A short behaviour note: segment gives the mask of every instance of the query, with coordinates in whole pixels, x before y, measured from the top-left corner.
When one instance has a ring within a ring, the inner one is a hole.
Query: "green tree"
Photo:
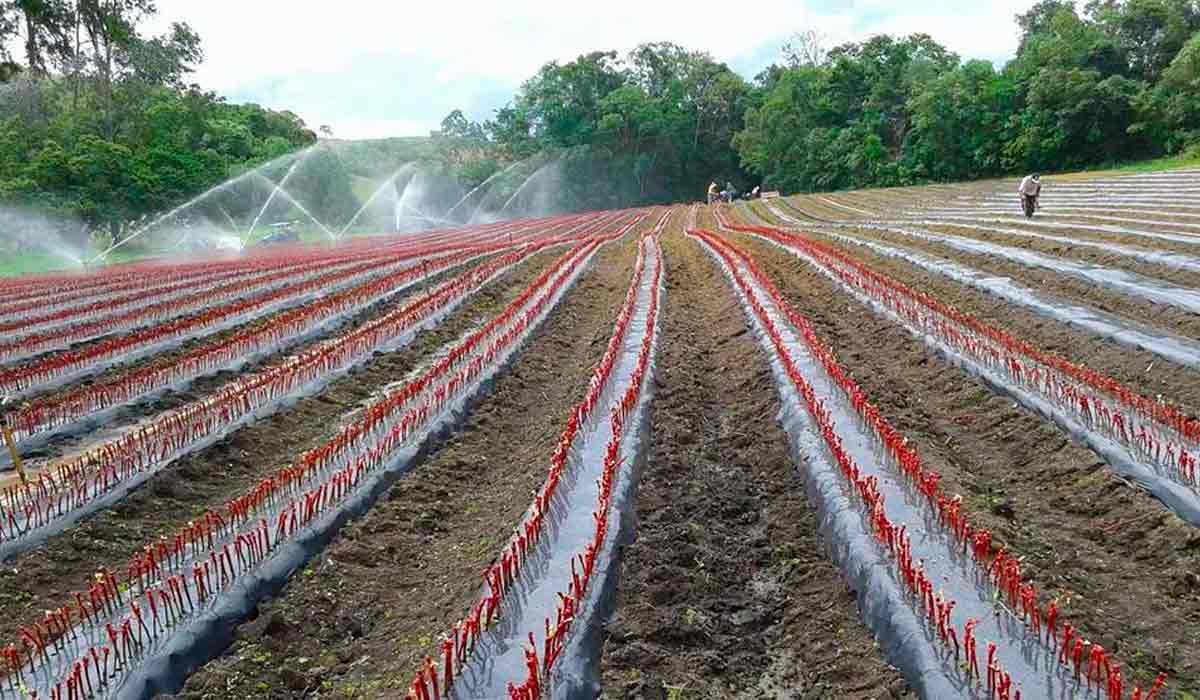
[[[45,76],[53,62],[64,63],[73,56],[73,48],[71,37],[71,28],[74,23],[74,10],[66,0],[10,0],[0,4],[0,44],[7,44],[7,37],[23,33],[23,47],[27,70],[38,76]],[[0,58],[8,59],[7,54],[0,53]]]
[[[1015,138],[1005,150],[1009,163],[1014,167],[1057,170],[1081,167],[1091,163],[1103,163],[1145,155],[1149,149],[1143,141],[1127,132],[1137,117],[1137,98],[1144,85],[1122,76],[1103,78],[1099,72],[1082,69],[1045,69],[1029,90],[1027,107],[1014,118]]]
[[[1039,0],[1029,10],[1017,16],[1017,21],[1021,31],[1021,38],[1017,54],[1022,54],[1029,50],[1030,41],[1049,32],[1053,23],[1062,13],[1076,14],[1075,0]]]
[[[732,141],[739,128],[752,91],[743,79],[705,53],[689,51],[670,42],[639,45],[621,60],[612,52],[590,53],[565,64],[546,64],[485,127],[487,138],[498,154],[512,160],[532,159],[536,154],[559,153],[564,197],[576,206],[623,205],[699,197],[712,176],[741,181],[743,177]]]
[[[1008,122],[1013,110],[1016,97],[1015,87],[1009,77],[996,71],[989,61],[971,61],[956,70],[944,74],[910,100],[909,107],[912,113],[912,130],[905,146],[905,159],[915,178],[945,180],[985,177],[1002,171],[1001,154],[1010,137]]]
[[[86,36],[91,72],[87,77],[95,86],[96,106],[101,114],[105,135],[111,139],[141,107],[148,94],[158,87],[182,87],[184,78],[202,58],[199,38],[186,24],[174,23],[167,34],[160,37],[145,38],[138,30],[138,25],[155,12],[152,0],[78,0],[78,14],[80,27]],[[85,57],[80,56],[81,66]]]
[[[745,118],[745,127],[734,139],[744,165],[751,171],[760,175],[769,186],[795,191],[815,188],[830,172],[819,164],[828,160],[821,155],[836,133],[832,126],[843,121],[830,111],[827,95],[828,71],[813,66],[783,71],[776,76],[761,105],[747,110]]]
[[[1113,38],[1123,54],[1131,76],[1139,79],[1153,81],[1157,80],[1190,38],[1200,29],[1200,6],[1193,0],[1089,0],[1086,12],[1101,29]]]
[[[137,207],[131,187],[132,179],[133,152],[127,147],[108,141],[97,135],[86,135],[80,139],[66,155],[66,171],[69,175],[69,187],[74,190],[78,199],[77,212],[87,220],[105,225],[115,242],[120,238],[124,225],[134,218]]]
[[[515,106],[526,117],[521,121],[531,128],[531,135],[544,145],[567,147],[590,144],[597,130],[600,103],[609,93],[623,85],[626,78],[617,61],[616,52],[592,52],[566,64],[549,63],[523,85]]]
[[[1139,126],[1146,130],[1150,137],[1162,142],[1169,152],[1178,152],[1200,143],[1200,32],[1186,43],[1163,73],[1162,79],[1155,89],[1144,96],[1141,106],[1144,118]]]
[[[80,1],[63,21],[63,6],[47,3],[21,2],[0,3],[0,26],[9,27],[18,14],[39,8],[78,30],[87,40],[69,47],[37,37],[39,60],[47,69],[5,74],[4,99],[0,99],[0,205],[29,205],[76,217],[118,240],[152,214],[177,204],[251,166],[315,141],[315,136],[293,114],[272,112],[253,105],[227,105],[216,96],[183,84],[190,65],[199,58],[198,39],[185,26],[177,25],[164,37],[143,38],[136,25],[153,7],[145,2]],[[28,39],[24,22],[9,31]],[[53,36],[63,35],[61,21]]]
[[[330,148],[318,147],[307,158],[288,183],[288,189],[313,216],[331,226],[339,226],[347,223],[361,205],[351,186],[351,179],[337,155]]]

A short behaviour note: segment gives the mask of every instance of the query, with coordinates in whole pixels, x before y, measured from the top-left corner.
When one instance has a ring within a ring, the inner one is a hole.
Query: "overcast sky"
[[[965,58],[981,58],[1001,63],[1013,55],[1017,42],[1016,14],[1029,8],[1035,0],[926,0],[917,3],[892,0],[776,0],[737,2],[642,0],[520,0],[436,2],[345,0],[323,3],[288,0],[159,0],[158,27],[167,21],[186,21],[201,35],[206,57],[194,80],[234,101],[249,101],[298,113],[312,128],[329,124],[338,138],[427,135],[451,109],[460,108],[474,119],[484,120],[507,101],[521,82],[549,60],[568,60],[595,49],[625,51],[642,42],[664,40],[708,52],[749,78],[778,58],[780,48],[794,32],[814,28],[831,38],[831,43],[863,40],[876,33],[927,33]]]

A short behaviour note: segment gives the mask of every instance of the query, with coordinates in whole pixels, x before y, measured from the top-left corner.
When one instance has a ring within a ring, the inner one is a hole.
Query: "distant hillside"
[[[388,176],[403,164],[414,161],[428,161],[437,159],[438,152],[434,140],[429,137],[399,137],[393,138],[360,140],[324,139],[335,147],[336,151],[343,161],[343,166],[351,175],[374,180]]]

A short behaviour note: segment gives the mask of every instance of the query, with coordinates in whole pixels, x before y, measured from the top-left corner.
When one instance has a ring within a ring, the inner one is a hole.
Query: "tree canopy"
[[[554,62],[542,67],[477,135],[500,153],[502,160],[518,160],[549,151],[563,152],[564,186],[573,191],[567,197],[581,207],[616,206],[634,203],[672,201],[704,189],[713,177],[740,178],[741,172],[733,142],[752,94],[750,83],[706,53],[690,51],[671,43],[643,44],[622,58],[613,52],[592,52],[566,64]]]
[[[866,41],[827,47],[819,30],[802,32],[784,47],[780,60],[749,82],[706,54],[663,43],[642,45],[623,58],[611,52],[590,53],[567,64],[546,64],[493,119],[472,133],[516,160],[556,148],[588,151],[594,200],[639,203],[696,199],[711,179],[797,191],[895,185],[985,177],[1027,169],[1064,170],[1177,153],[1200,143],[1200,3],[1195,0],[1090,0],[1082,8],[1067,0],[1042,0],[1016,18],[1022,34],[1016,56],[1001,69],[986,61],[963,60],[927,35],[869,37]]]
[[[869,37],[864,41],[828,47],[818,29],[800,33],[782,49],[779,60],[750,81],[705,53],[664,42],[640,45],[625,55],[601,51],[542,66],[492,118],[478,123],[455,109],[428,138],[337,143],[337,154],[313,154],[319,172],[317,216],[344,221],[363,197],[359,191],[417,162],[468,190],[511,170],[491,187],[499,204],[518,196],[522,182],[553,177],[557,208],[600,208],[698,199],[712,179],[745,190],[756,184],[791,192],[910,184],[986,177],[1028,169],[1063,170],[1183,152],[1200,144],[1200,0],[1089,0],[1081,7],[1068,0],[1042,0],[1017,18],[1021,36],[1016,56],[1004,66],[959,57],[927,35]],[[0,204],[21,204],[70,215],[117,236],[149,215],[178,204],[238,173],[316,142],[316,135],[294,114],[227,102],[188,83],[189,73],[203,58],[199,36],[179,22],[157,37],[142,32],[154,0],[0,0]]]
[[[247,168],[315,142],[315,136],[294,113],[268,111],[256,105],[234,105],[187,83],[187,76],[202,57],[199,38],[187,25],[176,23],[162,36],[145,36],[138,28],[156,10],[151,0],[0,0],[0,203],[32,206],[46,211],[71,215],[93,228],[102,228],[117,237],[138,219],[178,204]],[[6,51],[17,44],[21,51]]]
[[[809,60],[792,60],[759,76],[755,88],[761,94],[735,140],[744,167],[773,186],[798,190],[913,184],[933,180],[969,179],[1028,169],[1064,170],[1179,152],[1197,143],[1197,57],[1200,4],[1192,0],[1091,0],[1082,11],[1066,0],[1043,0],[1017,18],[1022,34],[1017,56],[1000,70],[984,61],[962,61],[926,36],[874,37],[863,43],[813,51],[811,34],[802,38]]]

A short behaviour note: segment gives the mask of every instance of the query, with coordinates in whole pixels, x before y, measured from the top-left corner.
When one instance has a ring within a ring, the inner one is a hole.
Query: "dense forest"
[[[1200,3],[1195,0],[1090,0],[1083,8],[1064,0],[1043,0],[1017,18],[1021,33],[1017,55],[999,71],[990,61],[964,60],[926,35],[873,37],[864,42],[827,47],[818,31],[805,32],[784,48],[781,59],[749,82],[705,54],[685,51],[671,44],[645,45],[620,60],[614,53],[591,53],[566,64],[546,64],[493,120],[471,129],[516,158],[548,149],[588,149],[590,160],[606,165],[602,187],[619,189],[619,199],[640,202],[696,199],[713,177],[747,189],[752,183],[792,192],[970,179],[1028,170],[1060,171],[1183,152],[1200,142]]]
[[[186,82],[189,73],[202,57],[199,37],[185,24],[174,24],[164,36],[146,37],[138,28],[156,10],[149,0],[0,0],[0,203],[68,215],[94,232],[113,237],[150,214],[169,208],[247,168],[317,141],[297,116],[252,105],[233,105]]]
[[[734,143],[747,170],[786,190],[814,190],[968,179],[1025,170],[1059,171],[1178,153],[1200,142],[1200,4],[1192,0],[1090,0],[1081,14],[1071,2],[1044,0],[1018,18],[1022,34],[1017,55],[1000,71],[985,61],[963,61],[926,36],[876,37],[864,43],[793,53],[786,66],[771,68],[758,78],[754,100]]]
[[[427,138],[340,143],[313,159],[327,163],[328,192],[318,214],[342,222],[363,198],[355,180],[379,180],[400,164],[417,159],[468,190],[512,168],[513,177],[488,185],[507,196],[539,168],[554,168],[555,207],[580,209],[699,199],[710,180],[793,192],[969,179],[1030,170],[1059,171],[1188,152],[1200,145],[1200,0],[1091,0],[1082,6],[1063,0],[1043,0],[1017,18],[1021,34],[1016,56],[1000,69],[987,61],[964,60],[926,35],[876,37],[831,47],[817,30],[801,33],[782,50],[779,61],[750,80],[704,53],[667,43],[645,44],[626,54],[596,52],[543,66],[492,119],[475,123],[456,110]],[[202,58],[200,38],[185,24],[175,24],[164,36],[146,36],[139,28],[155,9],[150,0],[0,0],[0,203],[68,214],[91,232],[115,237],[160,212],[254,166],[318,141],[297,115],[230,103],[189,83],[189,72]]]

